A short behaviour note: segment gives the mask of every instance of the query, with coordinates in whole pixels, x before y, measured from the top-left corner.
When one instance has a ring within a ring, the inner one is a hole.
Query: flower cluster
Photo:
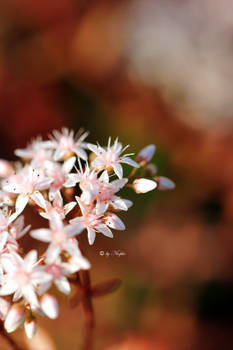
[[[174,187],[173,182],[165,177],[157,177],[155,166],[149,164],[155,152],[155,145],[146,146],[136,157],[136,161],[132,159],[133,153],[125,154],[126,148],[116,139],[112,145],[110,137],[106,148],[85,142],[88,134],[80,132],[76,135],[64,127],[61,132],[55,130],[48,140],[36,139],[30,143],[26,149],[16,149],[15,154],[20,158],[20,162],[12,163],[5,160],[0,160],[0,317],[7,332],[12,332],[20,326],[24,326],[26,334],[30,339],[36,332],[36,313],[52,318],[56,318],[58,314],[58,304],[55,296],[51,294],[50,289],[53,283],[59,291],[68,295],[71,291],[70,281],[79,270],[85,270],[90,268],[90,262],[82,255],[77,236],[86,230],[89,244],[93,245],[97,234],[102,234],[108,237],[113,237],[113,230],[125,230],[125,225],[119,217],[118,212],[128,210],[132,205],[132,201],[119,197],[119,191],[126,186],[133,189],[137,193],[145,193],[156,188],[169,189]],[[45,251],[40,257],[35,249],[25,253],[18,240],[27,233],[35,239],[47,243]],[[24,227],[24,218],[22,214],[26,206],[33,207],[35,212],[45,219],[43,224],[44,228],[31,229],[31,225]],[[132,171],[128,176],[124,177],[123,164],[131,165]],[[141,172],[140,176],[136,176],[137,171]]]

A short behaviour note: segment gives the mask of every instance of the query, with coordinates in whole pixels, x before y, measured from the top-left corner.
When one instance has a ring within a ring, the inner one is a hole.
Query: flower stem
[[[13,350],[21,350],[23,349],[19,346],[18,345],[9,335],[6,331],[2,323],[0,323],[0,333],[6,340],[11,346]]]
[[[90,278],[90,274],[88,270],[83,270],[82,273],[83,287],[85,292],[84,295],[82,299],[82,303],[85,316],[85,330],[83,346],[82,350],[92,350],[93,348],[93,334],[95,323],[94,310],[90,292],[91,283]]]

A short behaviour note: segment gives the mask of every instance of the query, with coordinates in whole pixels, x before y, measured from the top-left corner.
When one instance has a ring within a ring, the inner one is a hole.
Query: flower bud
[[[36,318],[33,317],[29,319],[24,322],[24,328],[27,338],[31,339],[35,334],[37,330],[37,323]]]
[[[59,310],[57,301],[55,297],[50,294],[44,294],[44,295],[41,300],[41,307],[43,311],[49,318],[53,319],[57,318]]]
[[[5,160],[1,159],[0,160],[0,177],[6,178],[7,177],[13,172],[13,169],[11,163]]]
[[[161,190],[167,190],[174,189],[175,187],[175,183],[173,181],[166,177],[160,176],[161,177],[156,177],[155,180],[157,181],[158,185],[158,189]]]
[[[142,178],[134,180],[134,181],[132,185],[136,193],[145,193],[150,191],[156,188],[157,187],[157,183],[154,181],[148,179]]]
[[[10,307],[10,303],[6,300],[4,298],[0,297],[0,318],[2,321],[5,320],[5,319]]]
[[[150,144],[144,148],[137,154],[136,159],[139,162],[144,162],[148,163],[152,159],[156,149],[156,146],[152,144]]]
[[[8,313],[7,314],[4,324],[4,326],[7,332],[9,333],[14,331],[19,327],[22,322],[24,318],[24,308],[18,304],[14,304],[10,309]]]

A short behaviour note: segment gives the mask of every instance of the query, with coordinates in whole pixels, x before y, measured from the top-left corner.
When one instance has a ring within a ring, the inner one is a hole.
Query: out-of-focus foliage
[[[232,1],[130,0],[57,0],[49,1],[9,0],[0,2],[0,158],[11,158],[15,148],[23,147],[28,139],[40,133],[44,135],[56,128],[65,125],[78,130],[81,126],[91,131],[92,142],[106,143],[108,135],[119,136],[122,141],[134,145],[136,151],[146,144],[154,143],[158,146],[156,154],[159,174],[166,174],[177,183],[174,192],[145,194],[142,201],[135,201],[127,231],[119,234],[113,242],[101,236],[89,258],[92,262],[94,282],[115,277],[121,278],[123,285],[116,293],[95,301],[97,324],[95,335],[96,349],[121,350],[151,350],[229,349],[233,346],[232,317],[233,284],[232,277],[233,237],[232,233],[233,215],[233,68],[232,64],[233,54],[232,38],[233,32]],[[64,298],[60,317],[56,323],[41,319],[43,338],[47,338],[46,331],[53,338],[57,349],[77,349],[81,343],[83,316],[80,308],[68,309]],[[123,256],[105,254],[116,250],[126,252]],[[27,347],[20,331],[15,336]]]

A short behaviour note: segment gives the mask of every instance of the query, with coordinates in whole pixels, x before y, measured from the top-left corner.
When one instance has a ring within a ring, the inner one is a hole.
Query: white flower
[[[96,235],[97,232],[101,233],[106,236],[112,238],[113,238],[113,234],[106,223],[105,223],[103,219],[104,219],[103,215],[101,215],[97,214],[96,209],[96,208],[92,209],[89,207],[83,204],[80,198],[76,197],[76,199],[80,207],[82,214],[82,216],[77,217],[71,220],[70,223],[80,232],[81,232],[85,229],[87,229],[88,235],[88,239],[90,246],[94,243]]]
[[[157,183],[154,181],[147,179],[143,178],[139,178],[139,179],[134,180],[132,186],[136,193],[145,193],[150,191],[156,188],[157,187]]]
[[[51,275],[51,280],[46,284],[41,286],[39,290],[39,294],[42,294],[50,288],[53,281],[56,286],[61,292],[65,294],[69,294],[71,290],[70,285],[66,276],[78,271],[81,269],[87,269],[91,266],[87,259],[83,257],[79,249],[77,243],[76,247],[77,249],[69,259],[68,262],[63,262],[60,257],[56,257],[52,259],[46,259],[45,263],[47,264],[43,267],[44,271]]]
[[[123,171],[122,167],[120,163],[125,163],[132,166],[137,168],[139,167],[138,163],[137,163],[127,156],[133,155],[132,154],[126,154],[120,157],[121,153],[129,146],[126,146],[123,150],[122,148],[122,144],[118,142],[117,138],[112,146],[111,145],[111,141],[110,137],[109,140],[108,145],[106,149],[98,145],[99,146],[91,145],[93,144],[88,144],[88,148],[93,152],[96,154],[96,158],[91,163],[92,167],[99,169],[105,169],[109,170],[113,169],[113,170],[120,180],[123,176]]]
[[[82,165],[80,161],[80,159],[78,159],[79,167],[80,168],[77,172],[77,177],[80,189],[83,191],[82,199],[86,205],[88,205],[92,203],[94,199],[98,192],[99,181],[98,176],[98,172],[94,169],[95,170],[90,170],[88,163],[86,164],[85,171],[83,171]]]
[[[77,205],[77,203],[73,201],[68,203],[64,206],[63,205],[63,199],[60,192],[57,192],[52,203],[52,205],[50,202],[46,201],[45,204],[45,212],[39,212],[40,215],[45,218],[49,220],[50,220],[51,216],[54,211],[58,213],[59,214],[61,219],[64,219],[67,214]]]
[[[23,260],[17,253],[5,254],[2,258],[2,262],[3,268],[6,273],[2,279],[2,285],[0,289],[0,294],[1,296],[14,294],[13,301],[17,301],[19,299],[23,296],[27,300],[30,305],[39,306],[39,303],[35,291],[36,286],[47,282],[51,279],[51,276],[43,271],[42,271],[36,266],[37,260],[37,253],[35,250],[31,250]]]
[[[30,166],[25,166],[18,175],[17,182],[13,183],[4,183],[3,189],[8,192],[18,194],[15,205],[16,211],[18,215],[23,211],[27,204],[30,198],[40,207],[45,208],[45,201],[43,195],[39,191],[43,190],[48,189],[52,181],[52,179],[45,177],[43,173],[37,170]]]
[[[46,174],[47,172],[49,178],[53,180],[52,181],[49,190],[49,199],[50,201],[54,199],[56,195],[61,189],[63,187],[67,188],[72,187],[74,187],[78,181],[77,174],[70,174],[70,172],[74,166],[76,159],[76,157],[72,157],[67,160],[66,160],[62,166],[58,164],[54,163],[50,163],[47,167],[46,170]]]
[[[19,157],[26,159],[31,160],[31,165],[35,167],[38,166],[44,165],[47,161],[52,161],[52,154],[53,154],[52,150],[47,150],[46,147],[46,142],[45,144],[39,136],[38,138],[34,140],[29,144],[27,148],[23,149],[17,149],[15,150],[15,154]]]
[[[88,133],[89,132],[86,132],[82,134],[82,131],[78,132],[75,136],[73,130],[70,130],[66,128],[63,128],[61,132],[60,132],[56,130],[53,131],[53,136],[51,136],[52,141],[48,142],[49,147],[53,149],[55,149],[54,158],[55,161],[67,159],[68,158],[75,154],[84,160],[87,160],[87,155],[84,149],[87,145],[83,142],[86,137],[87,137]]]
[[[98,191],[95,196],[96,202],[96,210],[97,214],[102,214],[107,210],[110,205],[115,209],[122,210],[128,210],[128,209],[132,204],[132,202],[121,198],[120,197],[115,195],[115,193],[119,191],[122,187],[123,188],[128,181],[128,179],[121,179],[115,180],[110,183],[109,181],[109,177],[107,171],[104,171],[101,175],[98,182],[98,188],[97,186]],[[81,194],[81,199],[83,199],[83,195],[86,193],[84,191],[82,195]]]
[[[32,230],[30,233],[31,236],[36,239],[45,242],[49,242],[50,244],[46,253],[46,258],[48,263],[53,262],[59,255],[63,250],[67,251],[72,256],[76,250],[75,240],[70,238],[81,232],[78,228],[73,225],[68,225],[64,226],[59,214],[55,212],[53,212],[50,217],[50,229],[42,229]]]

